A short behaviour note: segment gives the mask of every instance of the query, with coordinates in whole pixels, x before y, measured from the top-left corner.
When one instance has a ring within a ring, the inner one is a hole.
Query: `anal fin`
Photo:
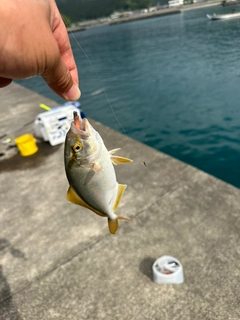
[[[127,186],[128,185],[118,184],[118,188],[117,195],[113,208],[114,213],[115,212],[120,202],[122,196]]]
[[[117,218],[113,219],[108,218],[108,224],[109,230],[111,234],[115,234],[118,228],[118,221],[119,219],[124,220],[131,221],[131,219],[125,218],[121,216],[117,216],[115,217]],[[127,186],[128,185],[118,184],[118,188],[117,195],[113,208],[114,213],[115,212],[120,202],[122,196]]]

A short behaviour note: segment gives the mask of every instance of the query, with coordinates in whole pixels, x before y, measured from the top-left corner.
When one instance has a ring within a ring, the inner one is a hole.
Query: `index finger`
[[[70,73],[72,77],[74,83],[78,85],[79,83],[78,72],[77,68],[73,54],[67,31],[67,30],[60,14],[56,5],[55,3],[55,7],[53,15],[54,19],[53,24],[53,29],[52,31],[58,45],[61,57],[69,70]]]

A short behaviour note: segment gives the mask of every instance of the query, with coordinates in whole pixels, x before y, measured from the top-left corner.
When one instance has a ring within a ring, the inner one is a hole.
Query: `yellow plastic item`
[[[39,106],[44,109],[44,110],[49,111],[52,109],[46,105],[41,103]]]
[[[38,150],[38,148],[36,144],[36,139],[30,134],[27,134],[20,136],[15,139],[15,142],[22,156],[29,156],[37,152]]]

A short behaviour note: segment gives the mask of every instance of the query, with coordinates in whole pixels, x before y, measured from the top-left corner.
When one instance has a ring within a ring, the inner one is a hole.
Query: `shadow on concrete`
[[[2,172],[6,172],[18,170],[24,170],[33,168],[37,167],[41,165],[45,159],[45,158],[59,150],[61,146],[61,144],[56,146],[52,146],[47,142],[38,142],[37,144],[38,148],[38,152],[30,156],[26,157],[22,157],[19,152],[15,151],[13,156],[9,157],[7,157],[8,150],[7,152],[6,150],[6,156],[4,156],[4,155],[0,157],[0,173]]]
[[[139,270],[151,280],[153,279],[152,272],[152,266],[156,259],[151,257],[147,257],[143,259],[140,263]]]
[[[12,300],[11,294],[11,290],[7,280],[5,276],[4,277],[4,272],[2,267],[0,264],[0,285],[1,283],[0,290],[0,318],[3,319],[16,320],[20,320],[22,319],[17,310]],[[12,255],[17,258],[26,259],[24,253],[14,247],[10,244],[8,240],[1,238],[0,239],[0,252],[4,250],[9,250]],[[1,304],[5,304],[3,308],[2,309]],[[1,318],[3,315],[4,312],[4,318]],[[7,318],[6,315],[6,311],[7,313]]]

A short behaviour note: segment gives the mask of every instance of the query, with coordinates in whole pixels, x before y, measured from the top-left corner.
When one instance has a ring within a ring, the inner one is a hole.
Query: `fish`
[[[118,228],[118,220],[126,220],[131,221],[131,219],[120,216],[115,213],[127,185],[118,183],[116,179],[116,173],[113,165],[123,164],[133,162],[128,158],[117,156],[115,153],[121,149],[118,148],[108,151],[99,133],[91,125],[87,118],[82,119],[75,110],[73,113],[73,121],[66,136],[64,150],[64,155],[65,171],[69,184],[69,188],[67,192],[67,199],[68,201],[86,208],[92,211],[102,217],[107,217],[109,230],[111,234],[115,234]]]

